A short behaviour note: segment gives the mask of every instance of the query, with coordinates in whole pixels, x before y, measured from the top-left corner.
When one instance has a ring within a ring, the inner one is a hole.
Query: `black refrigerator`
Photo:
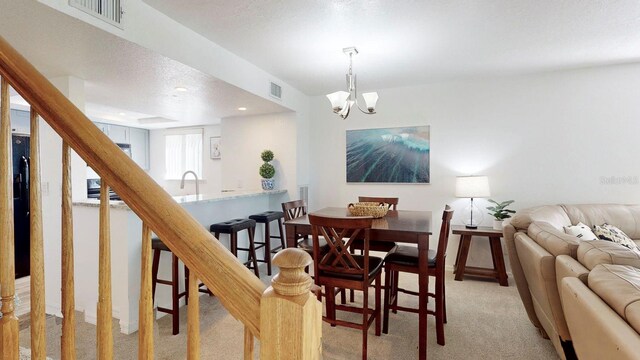
[[[29,136],[25,135],[14,135],[12,137],[13,185],[14,224],[15,242],[15,260],[16,278],[21,278],[30,274],[30,223],[29,218],[30,214],[29,191],[29,162],[30,140]]]

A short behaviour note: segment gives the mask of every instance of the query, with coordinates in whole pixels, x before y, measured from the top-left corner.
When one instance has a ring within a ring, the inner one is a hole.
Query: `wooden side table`
[[[464,275],[471,275],[496,279],[501,286],[508,286],[507,276],[501,243],[502,231],[494,229],[490,227],[479,227],[476,229],[469,229],[464,226],[453,225],[451,233],[460,235],[460,242],[454,267],[455,281],[462,281]],[[473,236],[485,236],[489,238],[491,251],[493,262],[493,269],[466,266],[467,258]]]

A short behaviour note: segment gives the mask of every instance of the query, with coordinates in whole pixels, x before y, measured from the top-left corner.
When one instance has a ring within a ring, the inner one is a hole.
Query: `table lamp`
[[[474,205],[473,200],[475,198],[486,197],[490,197],[490,190],[487,176],[458,176],[456,179],[456,185],[455,196],[459,198],[470,198],[470,206],[463,211],[463,222],[467,228],[474,229],[478,228],[478,224],[482,222],[483,215],[481,211]]]

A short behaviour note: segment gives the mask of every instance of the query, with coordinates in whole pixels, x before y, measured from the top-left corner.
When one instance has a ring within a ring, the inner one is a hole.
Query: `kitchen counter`
[[[232,200],[267,195],[272,195],[283,194],[287,192],[286,190],[234,190],[211,194],[207,194],[179,196],[173,196],[175,201],[180,204],[207,203],[212,202]],[[85,200],[74,201],[72,205],[91,207],[99,207],[100,203],[99,199],[83,199]],[[110,200],[110,208],[123,209],[129,209],[129,208],[124,201],[120,201]]]
[[[111,250],[113,262],[111,277],[115,280],[112,287],[113,307],[113,316],[119,320],[120,331],[126,334],[130,334],[138,330],[138,304],[140,292],[140,279],[142,240],[142,222],[134,212],[122,201],[110,201],[110,224]],[[98,277],[99,213],[99,199],[88,199],[74,202],[73,221],[75,239],[74,247],[77,269],[82,269],[75,273],[76,286],[86,290],[76,294],[76,308],[85,312],[85,321],[95,324],[97,319],[96,306],[98,296],[96,282]],[[214,223],[239,218],[246,218],[250,215],[269,210],[281,210],[281,203],[290,200],[287,190],[264,191],[260,190],[243,190],[241,191],[227,191],[214,194],[175,196],[174,199],[199,223],[207,230]],[[159,306],[170,307],[172,302],[170,286],[159,286],[156,292],[155,304]],[[171,279],[171,253],[162,252],[159,267],[159,278]],[[238,237],[238,247],[248,247],[247,231],[243,231]],[[256,226],[256,238],[262,240],[264,225]],[[224,246],[229,247],[229,237],[222,234],[220,240]],[[179,279],[183,279],[183,267],[179,266]],[[244,262],[246,258],[245,252],[240,252],[240,260]],[[277,226],[271,223],[273,234],[277,233]],[[179,302],[183,304],[184,298]]]

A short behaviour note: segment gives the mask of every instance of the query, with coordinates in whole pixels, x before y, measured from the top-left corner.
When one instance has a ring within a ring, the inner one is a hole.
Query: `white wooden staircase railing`
[[[31,186],[30,190],[31,272],[31,359],[40,360],[46,358],[45,307],[45,286],[41,192],[40,187],[40,144],[39,116],[43,118],[63,139],[62,174],[62,243],[61,247],[62,289],[62,330],[61,353],[63,360],[75,359],[75,323],[72,203],[71,198],[71,148],[80,155],[101,177],[99,253],[97,352],[99,359],[113,359],[112,317],[108,186],[112,187],[143,222],[140,308],[139,319],[139,359],[153,359],[153,306],[151,276],[151,233],[156,233],[190,270],[187,359],[200,359],[197,279],[201,279],[216,295],[228,311],[245,326],[244,347],[245,360],[253,358],[254,337],[260,341],[260,357],[264,359],[318,359],[321,355],[321,305],[310,292],[311,279],[303,270],[312,261],[308,254],[298,249],[285,249],[272,260],[282,271],[272,279],[272,286],[267,288],[204,228],[179,205],[26,60],[0,36],[0,154],[0,294],[1,298],[0,341],[0,360],[17,360],[19,355],[18,320],[14,314],[15,279],[11,139],[9,86],[13,87],[31,106]]]

